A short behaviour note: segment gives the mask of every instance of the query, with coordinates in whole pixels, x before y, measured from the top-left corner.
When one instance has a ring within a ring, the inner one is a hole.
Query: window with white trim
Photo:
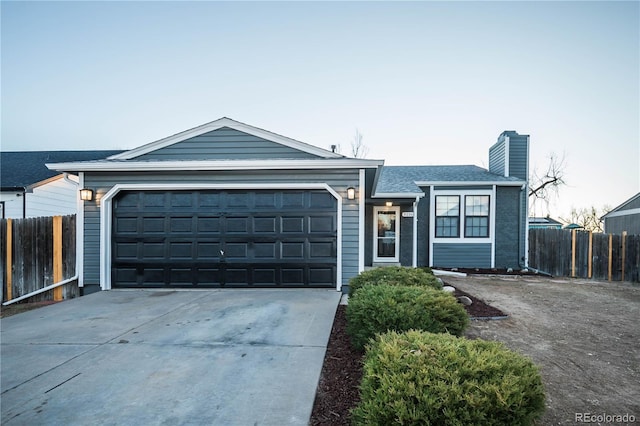
[[[465,212],[464,225],[465,229],[464,234],[465,238],[482,238],[489,237],[489,201],[490,197],[487,195],[465,195]]]
[[[436,210],[435,221],[435,238],[455,238],[459,237],[460,196],[444,195],[439,195],[435,197]]]

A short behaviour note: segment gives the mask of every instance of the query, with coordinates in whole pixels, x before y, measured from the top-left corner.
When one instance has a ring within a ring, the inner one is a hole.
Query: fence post
[[[7,285],[6,294],[6,299],[11,300],[13,296],[12,293],[12,278],[13,274],[12,245],[13,247],[12,238],[12,219],[8,218],[6,222],[7,229],[6,232],[6,287]]]
[[[592,277],[592,270],[593,254],[592,256],[593,250],[593,232],[589,230],[589,235],[588,256],[588,278],[591,279]]]
[[[62,271],[62,216],[54,216],[53,219],[53,284],[62,281],[63,272]],[[53,293],[53,297],[54,301],[59,301],[63,300],[63,295],[62,286],[54,288]]]
[[[626,241],[627,231],[623,231],[622,233],[621,242],[621,266],[622,264],[621,273],[621,281],[625,281],[625,273],[626,251]]]
[[[608,243],[609,241],[608,248],[608,281],[612,281],[612,240],[613,234],[609,234],[609,238]]]
[[[571,277],[574,278],[576,277],[575,270],[576,249],[576,233],[577,233],[576,229],[572,229],[572,251],[571,272]]]

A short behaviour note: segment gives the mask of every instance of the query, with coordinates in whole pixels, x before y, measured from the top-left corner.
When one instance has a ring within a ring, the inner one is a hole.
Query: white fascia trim
[[[433,182],[425,181],[416,181],[415,183],[420,186],[494,186],[521,186],[526,181],[520,180],[516,181],[431,181]]]
[[[100,285],[102,290],[111,290],[111,257],[112,249],[111,245],[112,225],[112,201],[119,192],[126,190],[167,190],[232,189],[322,189],[328,191],[337,201],[337,248],[336,271],[336,290],[341,292],[342,282],[342,211],[343,197],[326,183],[241,183],[235,184],[231,183],[223,184],[163,184],[117,184],[100,198]]]
[[[607,219],[617,217],[627,216],[636,214],[640,214],[640,208],[633,208],[635,209],[622,210],[614,212],[607,213],[607,214],[603,216],[603,219]]]
[[[360,273],[364,271],[365,265],[365,204],[366,200],[365,175],[365,169],[360,169],[359,174],[358,200],[359,204],[359,225],[358,233],[359,237],[358,250],[358,272]]]
[[[504,151],[505,149],[505,162],[504,166],[505,170],[504,175],[507,177],[511,176],[510,175],[510,138],[507,136],[505,136]]]
[[[282,145],[325,158],[342,158],[342,155],[323,149],[289,138],[224,117],[219,119],[159,140],[107,158],[125,160],[137,157],[205,133],[216,130],[223,127],[227,127],[271,141]]]
[[[422,192],[418,192],[420,193],[377,193],[371,196],[372,199],[393,198],[398,198],[415,199],[416,197],[421,198],[425,196],[426,195]]]
[[[277,160],[211,160],[189,161],[152,161],[112,162],[106,161],[84,162],[54,163],[45,164],[49,169],[63,171],[129,171],[133,172],[140,171],[185,171],[189,170],[198,171],[239,170],[283,170],[306,169],[328,169],[375,168],[382,164],[382,161],[376,160],[348,159],[305,160],[279,159]]]

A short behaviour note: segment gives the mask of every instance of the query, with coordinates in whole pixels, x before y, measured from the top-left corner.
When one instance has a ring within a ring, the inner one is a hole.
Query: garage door
[[[112,252],[112,287],[302,287],[336,287],[337,231],[337,200],[325,190],[285,191],[212,190],[208,191],[122,191],[113,201]]]

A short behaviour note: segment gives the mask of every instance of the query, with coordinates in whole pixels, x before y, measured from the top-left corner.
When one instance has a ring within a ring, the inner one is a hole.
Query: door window
[[[399,207],[392,207],[390,208],[374,208],[374,260],[379,261],[398,262],[399,258]]]

